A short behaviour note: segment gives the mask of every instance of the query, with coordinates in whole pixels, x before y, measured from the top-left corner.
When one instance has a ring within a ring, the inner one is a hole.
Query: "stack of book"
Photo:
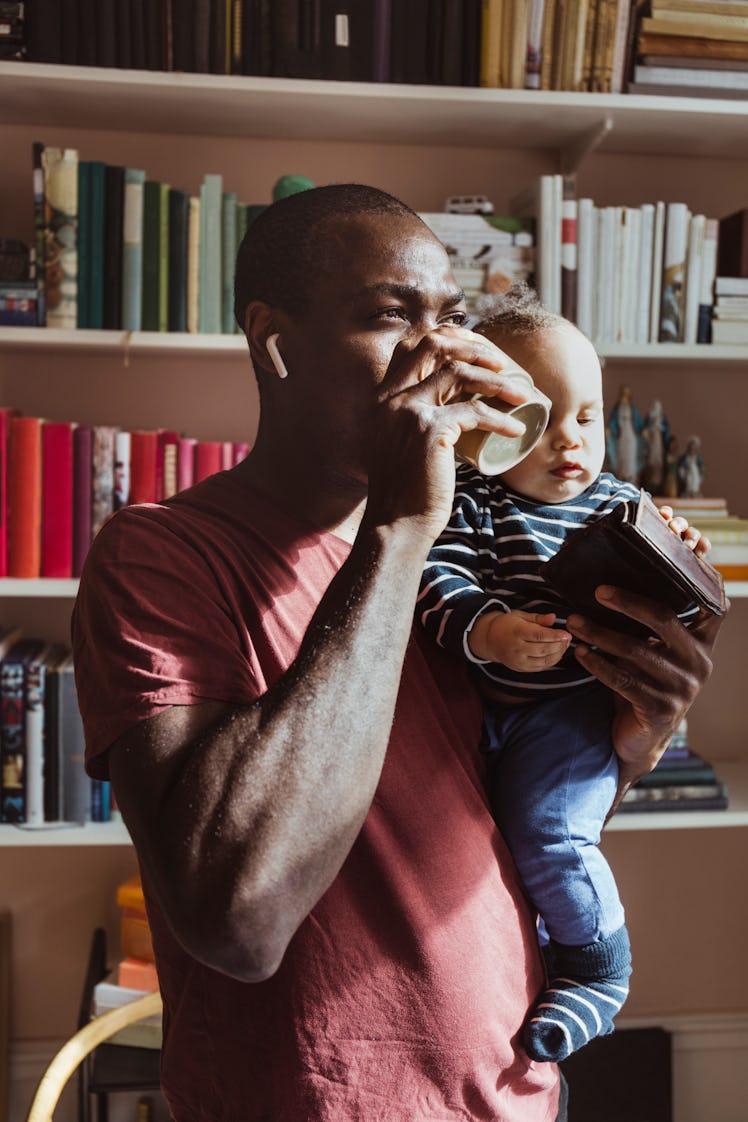
[[[0,822],[41,828],[56,823],[84,823],[90,821],[110,821],[112,812],[109,782],[89,778],[83,769],[84,735],[77,701],[71,652],[64,646],[22,636],[19,628],[5,628],[0,635]]]
[[[632,93],[731,98],[748,97],[748,0],[651,0],[651,14],[641,20],[637,44],[637,61],[627,90]]]
[[[559,175],[543,175],[531,188],[512,200],[512,213],[536,216],[537,289],[541,300],[551,310],[572,319],[596,344],[670,342],[711,343],[712,303],[719,237],[719,219],[692,213],[686,203],[661,201],[635,206],[597,206],[591,198],[576,198],[574,182]]]
[[[36,252],[37,324],[52,327],[212,333],[238,332],[233,315],[233,276],[237,250],[248,224],[259,209],[239,202],[236,193],[223,191],[222,175],[205,174],[198,196],[146,177],[146,171],[80,159],[77,149],[49,147],[37,142],[33,147]]]
[[[419,215],[447,249],[456,281],[465,293],[468,310],[480,315],[481,298],[506,291],[516,281],[534,281],[534,219],[492,215],[433,212]]]
[[[725,809],[729,803],[726,785],[720,781],[713,765],[691,749],[688,743],[687,726],[685,718],[654,770],[640,779],[625,794],[618,812],[639,812]]]
[[[0,59],[19,59],[24,57],[25,51],[25,33],[24,4],[21,0],[0,0]]]
[[[714,343],[737,344],[748,344],[748,277],[717,277],[715,284],[714,318],[712,324],[712,339]]]
[[[159,502],[221,470],[236,466],[249,452],[248,442],[204,441],[168,429],[126,431],[110,425],[85,425],[21,415],[15,409],[4,407],[0,409],[0,576],[26,579],[42,577],[64,579],[79,576],[92,539],[114,511],[132,503]]]
[[[712,547],[705,558],[722,574],[725,581],[748,581],[748,520],[729,514],[725,498],[717,497],[680,497],[654,496],[654,502],[658,507],[671,506],[676,516],[683,516],[710,541]]]

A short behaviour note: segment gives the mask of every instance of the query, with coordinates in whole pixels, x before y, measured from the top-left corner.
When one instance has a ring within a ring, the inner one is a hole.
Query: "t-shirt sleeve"
[[[199,704],[210,700],[249,704],[265,689],[254,671],[249,635],[228,602],[206,556],[164,524],[135,510],[121,510],[98,535],[86,561],[73,614],[72,631],[77,691],[86,737],[86,767],[91,775],[107,778],[106,749],[131,727],[171,706]]]

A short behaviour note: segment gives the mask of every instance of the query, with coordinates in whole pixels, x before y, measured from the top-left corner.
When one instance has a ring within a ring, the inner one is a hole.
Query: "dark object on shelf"
[[[662,1028],[619,1030],[611,1035],[597,1038],[560,1065],[569,1087],[568,1122],[653,1122],[672,1122],[671,1059],[671,1035]]]
[[[655,600],[669,607],[675,612],[683,612],[696,604],[702,609],[717,615],[725,614],[726,606],[723,581],[719,572],[688,548],[680,537],[672,531],[645,492],[641,490],[639,500],[619,504],[607,515],[570,534],[558,552],[543,567],[543,577],[575,610],[612,629],[640,636],[650,634],[642,624],[603,606],[595,598],[595,589],[602,584],[616,586]]]
[[[160,1087],[160,1052],[155,1049],[103,1043],[80,1066],[78,1071],[79,1101],[79,1122],[91,1122],[92,1117],[98,1122],[107,1118],[108,1094],[124,1091],[157,1091]],[[94,987],[108,974],[106,934],[102,928],[97,928],[93,935],[79,1013],[77,1028],[83,1027],[90,1020]],[[92,1102],[96,1104],[92,1115]]]
[[[0,238],[0,283],[13,282],[24,282],[30,280],[30,256],[28,247],[21,240],[6,238]]]

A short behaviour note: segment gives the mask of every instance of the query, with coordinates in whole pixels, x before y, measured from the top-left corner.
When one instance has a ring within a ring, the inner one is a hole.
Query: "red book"
[[[194,472],[195,484],[211,475],[222,470],[222,443],[217,441],[198,441],[195,447],[195,467]]]
[[[10,423],[12,418],[19,415],[18,410],[2,406],[0,410],[0,577],[8,576],[8,495],[7,491],[8,477],[8,450]]]
[[[70,578],[72,574],[73,528],[73,426],[70,422],[46,422],[41,427],[42,455],[41,576],[51,578]]]
[[[244,460],[249,453],[250,449],[249,443],[245,441],[233,442],[233,466],[235,466]]]
[[[228,470],[233,467],[234,458],[233,455],[233,444],[229,441],[224,441],[222,444],[221,464],[223,470]]]
[[[41,441],[42,420],[38,417],[18,417],[11,418],[9,434],[8,459],[8,576],[15,578],[31,579],[40,577],[41,555],[41,484],[42,480]]]
[[[197,442],[195,438],[189,437],[183,437],[179,439],[178,454],[178,490],[182,491],[192,486],[195,481],[194,471],[195,467],[195,449]]]
[[[76,425],[73,434],[73,551],[72,572],[74,577],[79,577],[92,540],[91,524],[92,502],[92,447],[93,439],[91,425]]]
[[[139,430],[131,434],[130,498],[130,504],[159,502],[157,486],[157,469],[158,435],[156,431]]]

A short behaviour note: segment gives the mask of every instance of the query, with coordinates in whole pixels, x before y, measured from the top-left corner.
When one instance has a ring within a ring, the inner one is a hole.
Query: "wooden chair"
[[[84,984],[77,1031],[55,1055],[41,1079],[27,1117],[27,1122],[52,1122],[54,1110],[67,1083],[74,1073],[78,1072],[78,1115],[80,1122],[88,1122],[91,1118],[91,1099],[95,1100],[97,1122],[106,1122],[108,1111],[108,1094],[119,1091],[149,1091],[158,1089],[160,1053],[154,1049],[105,1043],[111,1036],[122,1028],[160,1013],[162,1006],[160,994],[152,993],[90,1019],[90,1013],[94,986],[106,976],[106,935],[102,928],[94,932]]]

